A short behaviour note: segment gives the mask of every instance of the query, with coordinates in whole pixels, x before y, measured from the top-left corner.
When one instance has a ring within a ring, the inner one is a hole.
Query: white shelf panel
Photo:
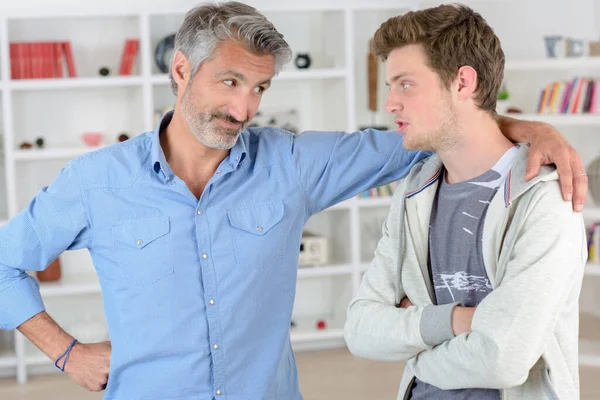
[[[14,352],[3,352],[1,353],[0,354],[0,368],[2,368],[15,367],[17,364],[17,360],[15,355]]]
[[[595,276],[600,277],[600,264],[588,263],[586,265],[585,271],[585,275],[588,276]]]
[[[14,151],[14,159],[18,161],[52,160],[53,159],[70,159],[75,158],[86,153],[100,149],[106,146],[75,146],[71,147],[62,147],[38,149],[34,148],[28,149],[20,149]]]
[[[45,355],[44,354],[41,354],[37,355],[30,355],[25,357],[25,364],[29,366],[49,365],[53,364],[52,360]]]
[[[290,81],[312,79],[316,80],[321,79],[335,79],[346,78],[348,74],[345,69],[305,69],[307,70],[289,71],[282,71],[279,75],[274,78],[274,80],[279,81]]]
[[[301,343],[312,342],[316,342],[328,340],[335,340],[344,338],[344,329],[333,329],[315,330],[313,331],[297,332],[292,332],[290,336],[292,344]]]
[[[11,80],[7,85],[11,89],[17,91],[55,90],[64,89],[108,88],[113,87],[126,87],[130,86],[134,87],[138,86],[141,87],[144,81],[142,77],[136,76],[116,76],[113,77],[70,78],[38,79]]]
[[[101,288],[97,276],[88,275],[62,277],[58,282],[40,282],[40,292],[42,296],[47,298],[54,297],[101,293]]]
[[[505,71],[529,71],[552,70],[570,70],[595,68],[600,69],[600,57],[596,58],[592,57],[583,57],[579,58],[546,59],[517,60],[507,61],[505,65]]]
[[[309,266],[300,266],[298,270],[298,278],[325,277],[331,276],[348,275],[352,274],[354,268],[350,265],[331,265],[329,266],[317,266],[313,267]]]
[[[587,221],[596,221],[600,222],[600,207],[586,206],[584,206],[583,215],[584,219]]]
[[[600,367],[600,340],[580,339],[579,342],[579,365],[582,366],[596,367]]]
[[[600,115],[588,114],[579,115],[559,114],[507,114],[507,116],[519,119],[533,121],[539,121],[554,125],[562,125],[583,126],[587,125],[591,126],[600,125]]]
[[[4,220],[0,220],[0,228],[7,224],[8,221]]]
[[[383,197],[363,198],[357,199],[359,207],[363,208],[384,207],[390,207],[392,202],[392,196],[381,196]]]
[[[306,69],[308,70],[288,71],[282,71],[279,75],[274,78],[274,81],[286,81],[309,80],[334,79],[342,79],[348,77],[348,72],[344,69]],[[156,74],[151,77],[151,82],[156,85],[166,85],[170,83],[168,74]]]

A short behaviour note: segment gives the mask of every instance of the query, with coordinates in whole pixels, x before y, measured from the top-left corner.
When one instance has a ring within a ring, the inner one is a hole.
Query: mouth
[[[394,122],[396,123],[398,127],[397,129],[398,133],[402,133],[405,132],[406,129],[408,125],[409,124],[403,121],[397,120]]]
[[[230,129],[240,129],[242,125],[239,123],[234,123],[221,118],[217,118],[222,125]]]

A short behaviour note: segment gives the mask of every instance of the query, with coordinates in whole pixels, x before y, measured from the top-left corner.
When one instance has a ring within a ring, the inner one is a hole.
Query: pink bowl
[[[82,141],[89,146],[99,146],[102,140],[103,136],[103,134],[99,132],[86,132],[82,134]]]

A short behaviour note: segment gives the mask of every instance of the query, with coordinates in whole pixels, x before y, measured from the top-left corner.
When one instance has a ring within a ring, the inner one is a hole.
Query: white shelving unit
[[[539,114],[507,114],[508,116],[519,119],[533,121],[541,121],[556,126],[575,126],[579,127],[586,126],[600,126],[600,115],[589,115],[583,114],[584,115]]]
[[[600,57],[574,57],[572,58],[540,59],[522,60],[508,60],[505,64],[505,70],[509,72],[516,71],[531,71],[535,72],[546,71],[565,71],[587,69],[600,69]]]
[[[154,46],[161,38],[176,31],[187,9],[158,11],[141,8],[136,12],[108,12],[84,14],[57,9],[46,15],[32,11],[32,15],[4,15],[0,17],[0,65],[1,119],[4,137],[4,175],[6,179],[7,206],[6,215],[10,218],[19,212],[43,185],[48,184],[68,161],[78,156],[113,143],[122,130],[133,136],[155,128],[155,112],[174,102],[167,75],[158,70],[153,61]],[[362,123],[360,113],[366,114],[366,62],[368,37],[388,18],[418,7],[417,0],[378,0],[367,6],[365,2],[324,0],[307,4],[281,4],[260,8],[288,40],[294,53],[308,51],[313,58],[313,65],[308,70],[299,70],[290,64],[276,78],[261,107],[292,106],[301,111],[300,130],[317,129],[356,131]],[[360,255],[374,249],[360,249],[364,239],[360,226],[366,223],[363,211],[378,212],[385,217],[390,203],[390,198],[366,199],[355,198],[344,202],[313,217],[306,226],[314,231],[329,235],[332,241],[330,265],[299,268],[297,297],[293,318],[296,325],[290,335],[296,350],[343,346],[343,324],[348,303],[357,289],[366,266]],[[79,76],[75,78],[16,80],[10,78],[9,42],[21,40],[71,40]],[[58,302],[71,299],[68,313],[73,315],[80,298],[100,298],[101,289],[90,259],[68,253],[62,255],[63,277],[59,282],[40,284],[44,302]],[[30,374],[40,366],[53,366],[46,356],[35,350],[21,334],[14,332],[14,348],[0,349],[0,369],[16,376],[19,382],[25,382]],[[107,65],[116,72],[125,38],[140,37],[140,49],[132,76],[97,76],[99,66]],[[79,135],[89,129],[106,133],[104,143],[94,148],[83,145]],[[39,135],[45,138],[44,149],[18,149],[22,141],[34,142]],[[320,330],[315,327],[315,320],[327,321],[327,329]],[[62,317],[57,307],[53,316],[60,323]],[[333,40],[322,41],[324,35],[344,44],[336,45]]]
[[[528,111],[534,110],[539,100],[538,96],[539,90],[551,81],[571,79],[576,76],[591,77],[600,77],[600,57],[585,57],[583,58],[541,59],[508,60],[505,67],[505,77],[507,81],[509,91],[516,92],[514,105]],[[508,114],[512,117],[525,120],[533,120],[545,122],[555,126],[561,131],[580,154],[586,166],[593,159],[600,156],[600,140],[596,135],[600,122],[600,114],[585,114]],[[600,316],[595,305],[598,299],[595,294],[600,283],[600,265],[587,263],[585,270],[584,282],[580,304],[581,316],[591,314],[592,318],[600,321]],[[591,367],[600,367],[600,336],[594,334],[593,339],[586,337],[580,338],[580,365]],[[589,199],[597,201],[595,206],[592,201],[584,207],[583,215],[586,225],[600,220],[600,208],[599,199]]]

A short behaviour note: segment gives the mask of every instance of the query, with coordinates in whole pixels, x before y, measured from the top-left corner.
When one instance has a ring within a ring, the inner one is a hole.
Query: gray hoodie
[[[529,147],[521,145],[510,172],[489,206],[486,216],[483,235],[484,264],[494,290],[477,307],[469,334],[463,334],[433,346],[423,338],[422,327],[447,326],[447,321],[431,321],[430,318],[449,318],[448,305],[435,306],[427,267],[429,222],[442,162],[436,154],[414,166],[408,176],[398,187],[371,265],[365,274],[356,297],[350,302],[345,329],[345,339],[352,353],[360,357],[391,361],[408,360],[400,385],[398,399],[406,399],[414,377],[443,389],[485,388],[500,389],[503,399],[535,400],[546,399],[579,399],[578,348],[578,301],[587,255],[586,231],[581,214],[573,212],[571,203],[562,199],[556,170],[550,167],[543,167],[538,176],[528,183],[524,179]],[[415,305],[405,310],[396,307],[406,295]]]

